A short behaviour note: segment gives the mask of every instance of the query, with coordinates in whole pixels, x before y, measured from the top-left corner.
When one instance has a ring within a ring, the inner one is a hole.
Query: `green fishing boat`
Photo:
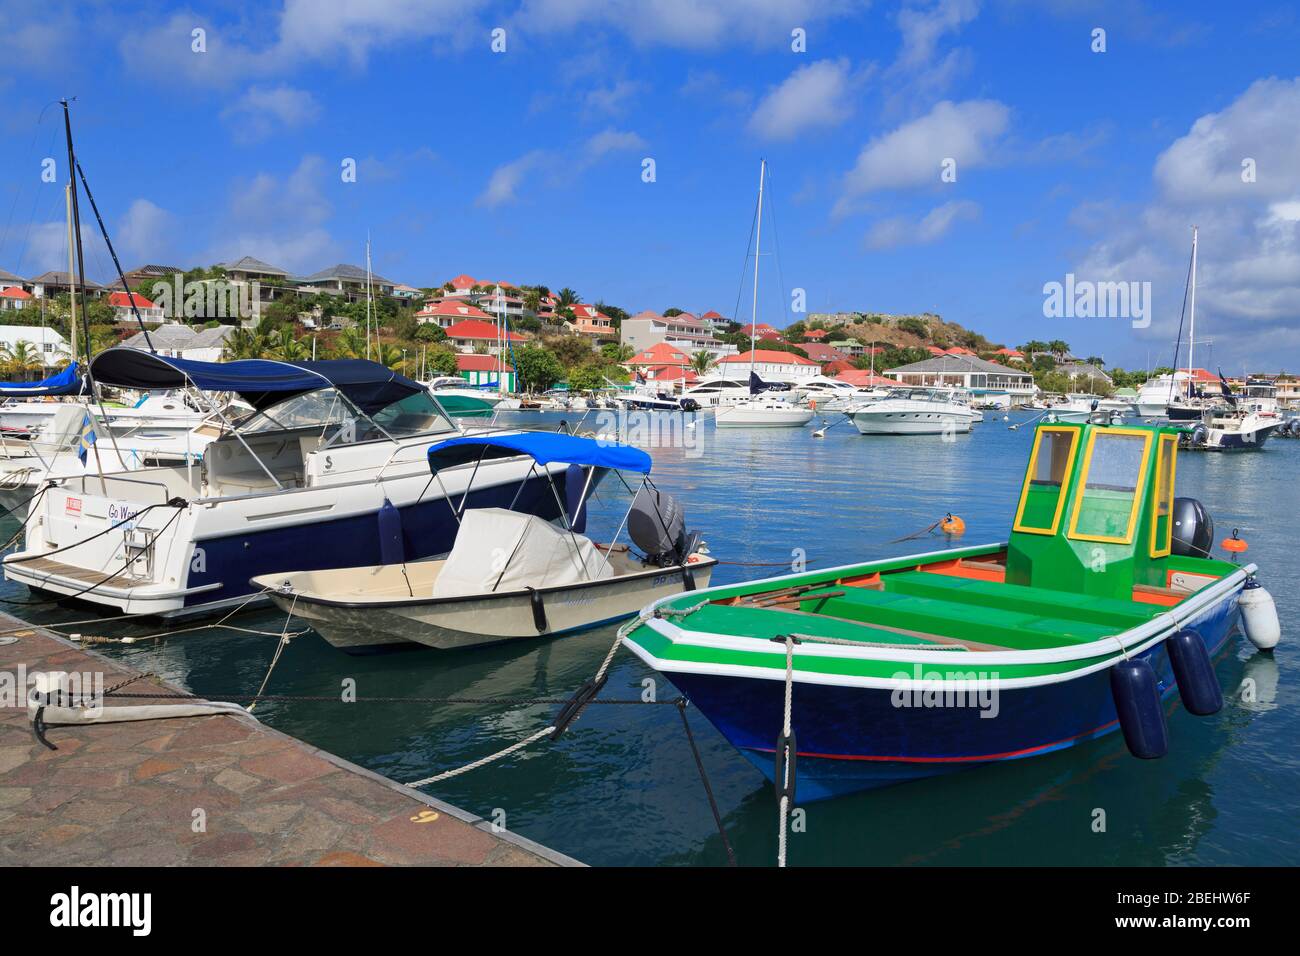
[[[1189,711],[1204,715],[1218,711],[1223,698],[1212,662],[1240,623],[1260,648],[1275,645],[1279,630],[1271,599],[1255,579],[1256,567],[1213,556],[1213,523],[1198,501],[1175,497],[1179,428],[1060,423],[1037,427],[1008,540],[718,587],[666,599],[649,606],[624,636],[626,646],[667,677],[743,754],[787,792],[792,775],[803,801],[1074,747],[1120,728],[1136,756],[1157,758],[1168,749],[1165,700],[1178,694]],[[1235,560],[1246,545],[1235,535],[1222,544]]]

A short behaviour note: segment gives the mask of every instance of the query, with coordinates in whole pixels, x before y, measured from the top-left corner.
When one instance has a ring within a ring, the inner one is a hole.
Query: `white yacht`
[[[1177,371],[1172,373],[1164,373],[1149,380],[1140,387],[1136,398],[1132,404],[1137,415],[1143,419],[1167,419],[1169,406],[1187,400],[1191,377],[1187,372]]]
[[[974,420],[972,409],[958,400],[951,390],[926,388],[898,388],[890,391],[884,398],[857,407],[845,413],[853,422],[862,435],[923,435],[969,433]]]
[[[448,397],[460,397],[477,400],[485,403],[490,407],[494,407],[501,402],[504,396],[491,389],[471,386],[465,379],[458,376],[439,376],[426,381],[425,385],[434,396],[439,398]]]
[[[207,445],[197,466],[152,467],[63,479],[43,493],[26,520],[24,550],[4,557],[4,576],[31,588],[133,613],[173,616],[201,613],[264,599],[249,578],[287,568],[310,570],[421,559],[449,552],[464,507],[503,507],[552,519],[562,514],[568,481],[596,482],[602,475],[573,474],[561,464],[538,466],[531,459],[491,457],[432,475],[426,455],[432,441],[464,433],[423,386],[370,361],[291,362],[261,360],[213,363],[181,360],[119,347],[98,355],[92,365],[95,381],[112,385],[187,388],[195,395],[235,391],[253,406],[255,413],[237,422],[222,421],[221,434]],[[536,468],[548,471],[560,490],[558,497]],[[474,494],[464,494],[473,473]]]

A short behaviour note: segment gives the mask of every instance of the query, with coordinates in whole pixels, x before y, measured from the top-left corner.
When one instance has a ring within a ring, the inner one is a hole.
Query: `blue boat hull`
[[[204,568],[191,570],[187,584],[192,588],[216,583],[219,587],[186,596],[186,611],[202,610],[207,605],[217,606],[252,594],[255,589],[249,580],[254,576],[292,570],[302,571],[383,564],[376,512],[325,521],[314,521],[282,528],[198,541],[204,552]],[[397,508],[401,517],[403,560],[417,560],[447,553],[453,545],[458,526],[447,500],[439,498]],[[475,488],[469,495],[469,508],[502,507],[536,515],[551,521],[561,514],[555,493],[544,476],[530,477],[521,492],[517,481],[494,487]],[[565,473],[553,475],[560,502],[566,500]],[[454,497],[451,504],[460,507],[460,497]]]
[[[970,706],[926,706],[923,695],[909,696],[910,706],[900,706],[893,690],[795,683],[792,698],[792,722],[797,749],[796,799],[804,803],[979,766],[1053,752],[1103,736],[1119,729],[1107,668],[1065,682],[1021,689],[1002,689],[996,697],[996,714],[991,702],[969,701]],[[769,780],[773,779],[775,742],[782,728],[784,681],[679,673],[672,673],[671,681]],[[1237,594],[1232,593],[1190,623],[1213,656],[1223,649],[1238,623]],[[1165,698],[1178,692],[1163,641],[1139,656],[1151,663]],[[912,665],[899,664],[900,671],[912,672]]]

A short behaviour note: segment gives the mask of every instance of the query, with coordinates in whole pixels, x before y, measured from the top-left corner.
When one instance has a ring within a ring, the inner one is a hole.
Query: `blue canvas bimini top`
[[[526,432],[506,435],[469,436],[450,439],[433,445],[428,452],[431,471],[482,460],[526,455],[543,465],[555,462],[601,467],[647,474],[651,471],[652,461],[648,454],[638,448],[553,432]]]
[[[192,386],[205,391],[236,393],[258,410],[294,395],[333,387],[368,414],[424,390],[423,386],[377,363],[363,360],[328,360],[312,362],[292,362],[262,359],[252,359],[217,363],[175,358],[131,348],[117,347],[101,353],[91,361],[91,373],[96,381],[104,384],[143,389],[162,389]]]

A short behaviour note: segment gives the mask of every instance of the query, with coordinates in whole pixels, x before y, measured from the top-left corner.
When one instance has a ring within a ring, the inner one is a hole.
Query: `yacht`
[[[1205,450],[1224,451],[1245,451],[1262,449],[1268,438],[1282,426],[1283,419],[1277,413],[1263,413],[1244,405],[1232,406],[1227,404],[1208,408],[1204,413],[1201,421],[1191,429],[1189,447]]]
[[[974,420],[972,408],[958,400],[951,390],[928,388],[898,388],[890,391],[884,398],[858,407],[845,413],[862,435],[919,435],[969,433]]]
[[[458,376],[437,376],[424,384],[434,396],[440,400],[451,398],[460,398],[485,404],[490,409],[495,408],[502,400],[504,396],[495,391],[495,385],[476,387],[469,385],[465,379]]]
[[[560,462],[539,466],[529,459],[490,457],[431,475],[426,452],[433,441],[465,433],[425,387],[376,363],[357,360],[294,362],[256,360],[216,363],[182,360],[120,347],[100,353],[91,364],[95,381],[110,385],[185,388],[196,396],[235,391],[255,409],[252,414],[233,422],[221,417],[220,434],[208,443],[197,466],[159,466],[66,478],[45,490],[27,515],[24,550],[4,557],[4,577],[37,590],[128,612],[168,617],[204,613],[265,599],[248,579],[289,567],[311,570],[426,558],[449,552],[464,507],[505,507],[551,519],[561,515],[568,480],[596,483],[604,474],[572,475]],[[473,474],[474,494],[464,494]]]
[[[1186,401],[1189,391],[1190,375],[1182,370],[1171,373],[1165,373],[1150,379],[1141,386],[1132,404],[1137,415],[1143,419],[1162,419],[1168,417],[1169,405]]]

